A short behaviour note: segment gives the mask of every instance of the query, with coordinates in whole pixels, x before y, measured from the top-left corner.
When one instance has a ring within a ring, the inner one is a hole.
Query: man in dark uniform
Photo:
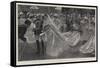
[[[35,36],[37,47],[37,54],[40,55],[44,55],[44,49],[45,51],[44,42],[41,36],[39,35],[43,33],[43,19],[38,18],[34,21],[35,27],[33,30],[35,35]]]

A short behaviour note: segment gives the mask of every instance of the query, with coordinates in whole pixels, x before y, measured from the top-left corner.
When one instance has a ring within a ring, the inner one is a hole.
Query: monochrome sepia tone
[[[89,6],[81,6],[59,5],[53,4],[29,3],[24,2],[20,3],[21,2],[17,3],[16,4],[16,24],[16,40],[15,51],[16,55],[15,61],[16,59],[16,65],[30,65],[40,64],[59,63],[73,62],[90,61],[96,61],[97,59],[97,45],[96,40],[97,42],[96,35],[97,32],[96,27],[97,29],[96,22],[97,24],[96,14],[97,10],[96,9],[96,5],[95,7]],[[12,23],[14,23],[13,21]]]

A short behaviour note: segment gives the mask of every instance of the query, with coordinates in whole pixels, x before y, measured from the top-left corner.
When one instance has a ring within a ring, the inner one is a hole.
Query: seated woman
[[[86,54],[94,54],[95,50],[95,21],[92,21],[91,19],[91,21],[86,24],[87,23],[83,23],[87,25],[84,26],[84,33],[88,33],[88,34],[83,37],[86,37],[88,36],[87,42],[83,44],[82,45],[79,50],[81,53]],[[86,31],[87,31],[88,32],[86,32]]]

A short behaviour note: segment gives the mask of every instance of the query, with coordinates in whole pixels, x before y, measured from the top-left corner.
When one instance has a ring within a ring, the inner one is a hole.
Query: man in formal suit
[[[43,30],[43,19],[40,18],[40,16],[38,17],[37,18],[34,22],[35,26],[35,28],[33,29],[36,41],[37,47],[37,54],[39,55],[43,55],[44,53],[45,48],[44,50],[45,46],[44,48],[44,42],[42,38]]]

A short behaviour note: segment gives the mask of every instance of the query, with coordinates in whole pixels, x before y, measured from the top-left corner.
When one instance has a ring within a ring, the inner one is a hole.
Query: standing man
[[[42,20],[40,16],[39,15],[35,21],[34,20],[35,28],[33,29],[35,36],[37,47],[37,54],[39,55],[43,55],[44,53],[45,48],[44,47],[44,42],[42,38],[43,30],[43,18]]]

